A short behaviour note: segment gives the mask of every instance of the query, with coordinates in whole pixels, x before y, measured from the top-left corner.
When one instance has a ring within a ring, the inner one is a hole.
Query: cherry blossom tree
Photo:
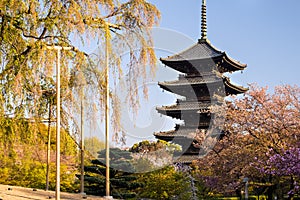
[[[269,154],[271,155],[264,166],[260,168],[260,171],[265,174],[269,174],[274,176],[285,177],[289,177],[290,179],[290,191],[288,192],[289,198],[290,199],[295,195],[293,194],[299,193],[299,189],[300,171],[300,148],[298,147],[292,147],[287,150],[281,149],[283,150],[279,153],[275,153],[271,150]]]
[[[203,159],[199,160],[197,164],[203,172],[199,174],[215,192],[228,193],[232,194],[239,193],[244,188],[243,178],[248,177],[253,188],[255,186],[264,187],[268,194],[269,199],[272,198],[272,194],[280,181],[280,177],[269,173],[262,173],[256,166],[265,167],[270,159],[275,159],[271,156],[278,155],[282,155],[291,148],[296,148],[299,143],[300,129],[300,88],[296,86],[285,85],[276,87],[273,93],[268,93],[268,87],[261,88],[256,85],[251,85],[250,90],[243,97],[239,97],[230,102],[227,102],[226,111],[226,121],[223,127],[224,133],[219,141],[208,155]],[[274,154],[269,154],[271,150]],[[287,170],[282,167],[281,170]],[[283,156],[282,159],[287,159]]]

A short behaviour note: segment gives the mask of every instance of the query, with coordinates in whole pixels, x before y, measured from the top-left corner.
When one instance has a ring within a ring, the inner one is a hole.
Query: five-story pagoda
[[[218,50],[212,46],[207,38],[206,13],[206,0],[202,0],[202,7],[201,32],[201,37],[196,44],[181,53],[165,58],[160,59],[162,63],[175,70],[181,73],[178,80],[165,82],[160,82],[159,86],[163,89],[186,98],[182,99],[177,99],[176,105],[157,107],[158,112],[173,118],[179,119],[184,121],[184,125],[177,124],[174,130],[163,132],[159,132],[154,134],[156,138],[178,144],[182,146],[182,152],[175,161],[188,164],[197,159],[202,146],[196,138],[198,134],[207,134],[209,128],[211,130],[214,113],[211,113],[210,106],[221,103],[226,96],[240,94],[246,92],[247,88],[240,87],[232,84],[227,76],[222,75],[227,72],[232,72],[245,69],[246,65],[239,62],[231,58],[224,52]]]

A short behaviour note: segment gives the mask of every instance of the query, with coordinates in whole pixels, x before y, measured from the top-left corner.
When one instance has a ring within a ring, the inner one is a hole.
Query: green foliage
[[[153,164],[150,160],[142,157],[138,157],[140,158],[135,158],[132,162],[133,165],[137,173],[142,173],[151,171],[155,170],[156,167]]]
[[[132,191],[138,187],[141,187],[141,183],[137,182],[137,177],[133,174],[134,168],[131,162],[132,158],[130,152],[121,150],[117,148],[110,148],[110,179],[112,194],[115,198],[120,198],[124,199],[133,198],[137,195]],[[90,194],[96,195],[105,196],[105,171],[106,173],[105,160],[106,150],[101,150],[103,151],[98,152],[99,155],[97,160],[92,160],[92,165],[85,166],[86,175],[85,176],[85,193]]]
[[[165,168],[151,172],[140,175],[139,182],[143,182],[144,186],[138,189],[138,196],[143,198],[160,199],[172,199],[176,198],[181,199],[191,199],[190,184],[188,178],[182,173],[176,172],[173,167],[165,167]]]
[[[11,119],[7,118],[1,121],[4,126],[1,126],[0,133],[0,145],[4,150],[0,152],[0,183],[5,184],[36,188],[45,189],[46,181],[46,155],[47,127],[43,124],[37,124],[24,120],[18,120],[14,118]],[[61,134],[62,138],[61,143],[61,187],[62,191],[75,191],[78,186],[75,182],[75,173],[77,170],[75,167],[77,155],[77,150],[76,145],[72,139],[66,131],[61,130]],[[55,189],[55,161],[54,156],[52,156],[50,168],[50,189]],[[51,144],[52,150],[56,148]],[[55,129],[50,131],[54,134]]]

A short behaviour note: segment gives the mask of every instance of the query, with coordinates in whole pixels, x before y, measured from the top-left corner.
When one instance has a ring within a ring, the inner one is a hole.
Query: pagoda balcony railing
[[[179,104],[174,104],[166,106],[159,107],[155,107],[158,109],[167,110],[171,109],[169,110],[176,109],[174,110],[183,109],[196,109],[207,108],[212,105],[211,104],[210,102],[205,103],[192,101],[183,101]]]
[[[196,73],[186,74],[180,74],[179,73],[178,78],[187,78],[191,77],[189,78],[196,77],[202,77],[207,76],[205,77],[215,76],[222,77],[221,73],[220,73],[217,71],[211,71],[207,72]]]
[[[178,86],[187,85],[202,84],[206,84],[204,83],[211,84],[218,83],[223,81],[222,79],[216,76],[208,77],[203,77],[197,76],[199,77],[187,77],[181,78],[177,80],[161,82],[159,82],[160,85],[164,85],[168,87],[169,86]]]

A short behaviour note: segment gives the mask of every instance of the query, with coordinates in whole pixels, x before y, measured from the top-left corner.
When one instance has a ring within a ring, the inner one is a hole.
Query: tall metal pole
[[[56,200],[60,200],[60,56],[61,50],[70,50],[73,48],[71,47],[52,46],[48,46],[47,48],[57,50],[57,54],[56,73],[56,99],[57,103],[56,124],[56,187],[55,194]]]

